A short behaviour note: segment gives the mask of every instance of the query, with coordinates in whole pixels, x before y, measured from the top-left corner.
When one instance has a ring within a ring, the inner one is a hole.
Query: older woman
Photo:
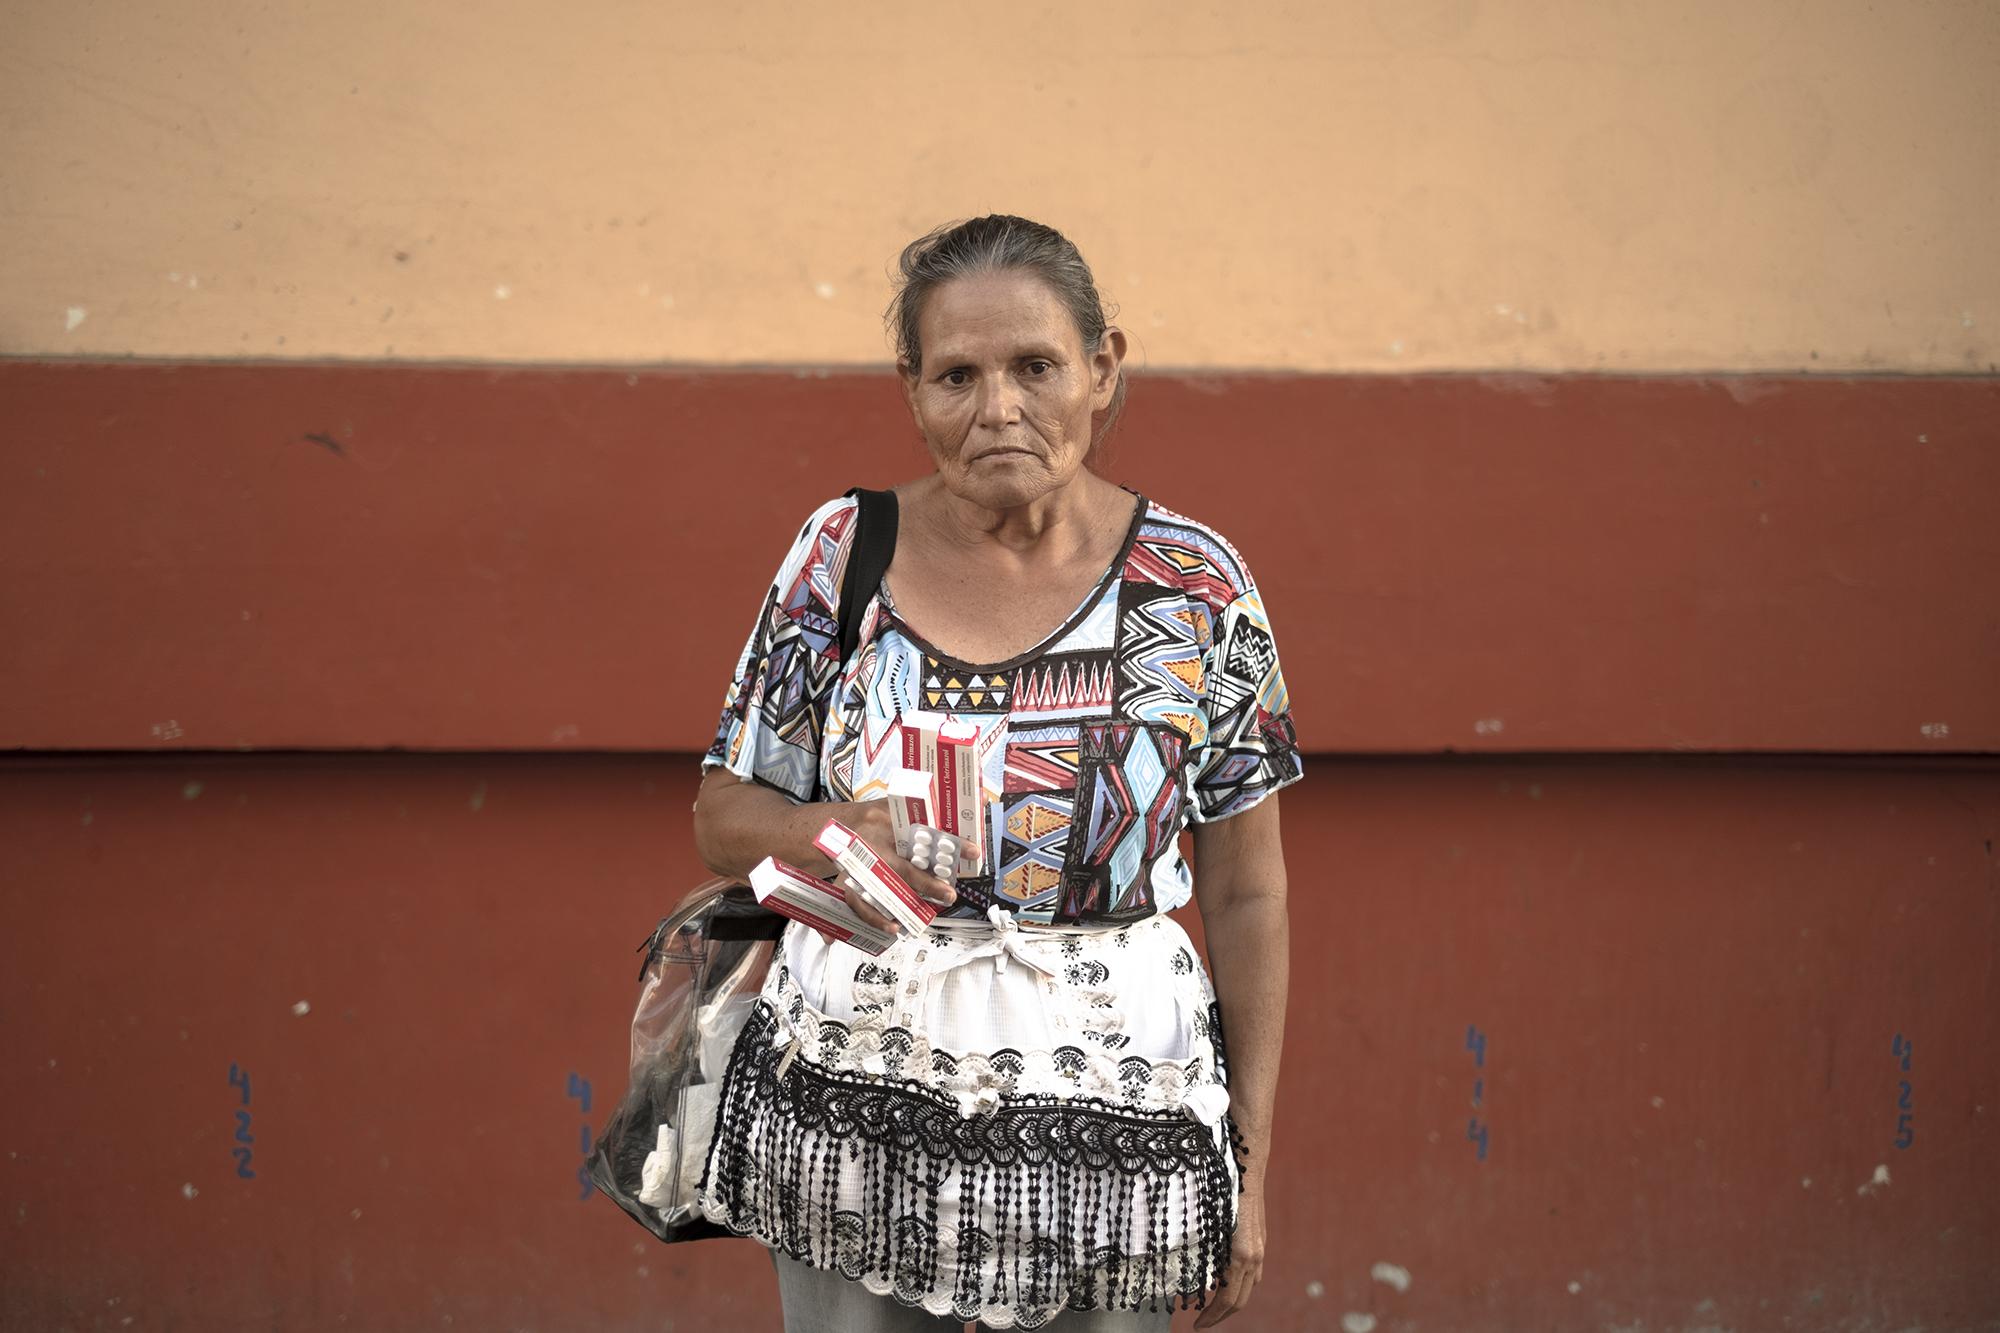
[[[1263,1196],[1288,973],[1285,887],[1276,790],[1301,775],[1286,691],[1259,590],[1240,556],[1215,530],[1095,475],[1087,463],[1123,400],[1124,333],[1107,324],[1088,266],[1063,235],[1021,218],[992,215],[932,233],[906,248],[892,317],[905,396],[936,470],[895,490],[900,520],[887,576],[860,593],[859,647],[843,661],[835,621],[857,519],[854,499],[828,501],[808,518],[774,579],[740,661],[705,772],[694,821],[703,859],[719,874],[742,877],[766,854],[831,875],[812,838],[830,816],[846,822],[942,909],[935,923],[874,957],[793,924],[730,1062],[698,1202],[706,1216],[771,1247],[789,1331],[936,1328],[941,1317],[991,1326],[1164,1331],[1174,1304],[1203,1306],[1202,1328],[1243,1307],[1259,1277],[1265,1245]],[[977,875],[942,883],[898,857],[883,794],[899,759],[898,724],[914,713],[948,713],[994,738],[984,772],[989,854]],[[1168,911],[1199,901],[1215,982]],[[1197,876],[1183,858],[1178,834],[1191,825]],[[857,895],[855,912],[894,931]]]

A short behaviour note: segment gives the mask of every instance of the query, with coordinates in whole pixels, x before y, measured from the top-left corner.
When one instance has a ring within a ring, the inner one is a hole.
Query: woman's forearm
[[[1213,978],[1223,1017],[1231,1111],[1245,1140],[1247,1187],[1262,1187],[1270,1149],[1273,1107],[1283,1040],[1288,980],[1288,919],[1283,892],[1243,896],[1202,915]]]
[[[812,838],[828,816],[823,807],[804,806],[768,787],[740,780],[726,769],[716,768],[705,774],[695,806],[694,831],[698,854],[712,874],[745,882],[752,867],[769,855],[810,869],[818,868],[823,859],[812,844]]]

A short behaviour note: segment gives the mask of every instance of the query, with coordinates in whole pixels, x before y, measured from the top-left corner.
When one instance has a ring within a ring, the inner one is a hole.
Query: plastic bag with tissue
[[[640,947],[647,953],[631,1027],[629,1087],[598,1136],[588,1165],[595,1187],[663,1241],[684,1241],[731,1234],[698,1215],[693,1202],[712,1137],[721,1081],[733,1045],[753,1007],[784,919],[758,905],[748,887],[717,879],[695,888]]]

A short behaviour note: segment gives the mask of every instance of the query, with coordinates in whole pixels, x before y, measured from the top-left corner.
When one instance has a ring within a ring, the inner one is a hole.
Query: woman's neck
[[[1131,497],[1120,488],[1082,468],[1070,482],[1020,505],[994,509],[951,492],[935,474],[921,482],[920,521],[927,518],[937,544],[978,552],[1000,548],[1017,558],[1052,556],[1059,560],[1096,543],[1114,508],[1127,518]]]

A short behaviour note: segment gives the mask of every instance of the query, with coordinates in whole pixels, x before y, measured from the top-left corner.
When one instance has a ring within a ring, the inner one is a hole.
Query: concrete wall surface
[[[486,3],[356,0],[336,6],[194,0],[175,6],[10,4],[0,92],[0,350],[17,353],[837,364],[883,362],[884,273],[902,243],[943,220],[997,210],[1044,218],[1077,237],[1152,366],[1399,370],[1449,368],[1990,371],[2000,319],[2000,251],[1988,242],[2000,196],[2000,9],[1984,0],[1708,0],[1668,6],[1574,0],[1249,0],[1223,7],[1125,0],[945,14],[922,4]]]

